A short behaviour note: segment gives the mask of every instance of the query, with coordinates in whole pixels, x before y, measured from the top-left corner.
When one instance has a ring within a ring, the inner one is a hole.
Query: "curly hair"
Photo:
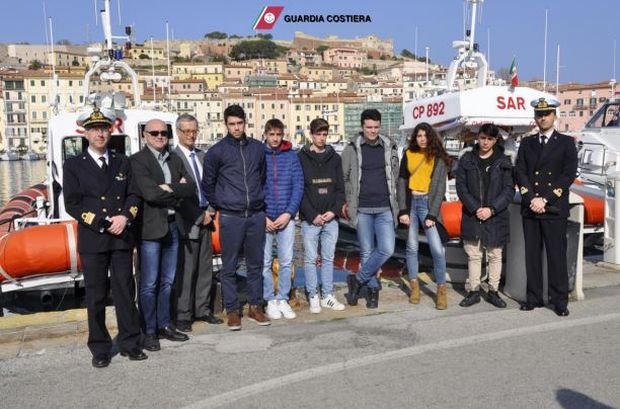
[[[437,133],[430,124],[423,122],[415,126],[410,138],[408,148],[411,152],[419,152],[422,150],[417,143],[416,136],[420,130],[425,131],[427,142],[427,146],[424,152],[427,159],[434,158],[441,158],[449,169],[452,160],[447,153],[443,145],[443,140]]]

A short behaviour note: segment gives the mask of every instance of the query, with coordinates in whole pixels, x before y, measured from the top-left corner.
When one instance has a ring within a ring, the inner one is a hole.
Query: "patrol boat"
[[[32,288],[45,289],[77,284],[82,278],[76,243],[77,223],[67,213],[64,205],[62,185],[63,177],[63,162],[69,157],[78,155],[86,149],[88,144],[78,118],[96,106],[103,110],[111,111],[115,117],[109,149],[129,156],[142,148],[141,135],[146,122],[156,118],[164,121],[167,125],[169,134],[176,140],[175,125],[177,114],[162,111],[157,107],[141,101],[137,75],[129,65],[122,61],[122,50],[114,45],[113,38],[130,42],[131,27],[126,27],[126,36],[112,36],[110,20],[110,0],[104,0],[104,7],[100,14],[104,35],[104,46],[87,49],[91,59],[91,67],[84,77],[83,106],[74,111],[57,112],[48,122],[47,153],[47,173],[45,182],[41,185],[34,186],[15,196],[0,212],[0,293]],[[132,86],[132,103],[130,107],[124,92],[91,92],[91,82],[96,76],[101,83],[109,84],[125,77],[130,79]]]
[[[404,124],[400,127],[401,135],[400,145],[405,149],[415,126],[423,122],[430,123],[443,139],[447,152],[456,159],[465,146],[473,142],[480,126],[486,123],[492,123],[498,126],[502,135],[506,152],[515,158],[520,140],[535,130],[534,109],[529,102],[541,99],[556,99],[554,95],[531,88],[506,83],[502,80],[489,80],[488,75],[488,62],[475,41],[476,19],[478,7],[485,0],[468,0],[471,19],[469,29],[464,40],[453,41],[452,47],[456,50],[456,56],[449,66],[446,81],[420,97],[403,103]],[[446,199],[441,208],[442,220],[451,239],[446,245],[446,257],[449,280],[453,282],[464,282],[467,276],[467,259],[460,240],[461,204],[458,199],[454,179],[447,182]],[[432,266],[432,259],[425,238],[422,234],[421,239],[421,263]],[[474,88],[466,89],[458,84],[457,75],[460,71],[474,83]],[[598,208],[602,204],[598,197],[591,198],[592,205]],[[399,238],[406,242],[406,232],[401,232]],[[516,225],[514,232],[520,231]],[[521,200],[517,191],[517,200]]]

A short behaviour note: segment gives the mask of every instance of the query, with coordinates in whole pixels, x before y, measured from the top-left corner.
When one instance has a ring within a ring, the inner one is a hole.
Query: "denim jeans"
[[[366,284],[372,288],[378,288],[377,274],[382,265],[391,257],[394,251],[395,243],[395,228],[392,212],[389,210],[378,214],[358,213],[357,231],[357,235],[360,245],[361,268],[356,277],[362,284]]]
[[[143,240],[140,244],[140,268],[141,272],[140,283],[140,307],[147,335],[155,334],[157,330],[170,325],[170,312],[171,290],[175,278],[179,247],[179,235],[176,223],[172,221],[169,225],[169,233],[161,239],[155,240]]]
[[[264,252],[263,283],[263,298],[268,301],[275,300],[288,300],[291,286],[292,262],[295,237],[295,222],[291,219],[284,228],[275,232],[266,232]],[[276,241],[278,262],[279,267],[278,274],[278,292],[275,296],[271,264],[273,260],[273,244],[274,240]]]
[[[428,195],[412,195],[411,205],[410,220],[406,252],[407,262],[407,267],[410,280],[417,278],[418,268],[419,229],[420,223],[423,227],[431,253],[433,261],[433,272],[437,284],[444,284],[446,280],[445,278],[446,268],[445,250],[436,227],[427,228],[424,223],[426,217],[428,213]]]
[[[316,263],[318,255],[318,248],[320,242],[322,298],[333,294],[333,264],[337,239],[339,230],[337,221],[335,219],[321,226],[314,225],[306,221],[302,221],[302,235],[304,251],[304,273],[306,288],[311,298],[317,294],[317,268]]]
[[[262,282],[263,260],[265,241],[265,213],[260,211],[246,217],[220,213],[220,239],[222,247],[222,265],[220,273],[223,300],[227,312],[237,311],[239,307],[239,300],[236,273],[240,256],[244,256],[247,276],[247,300],[250,305],[263,305],[263,286]]]

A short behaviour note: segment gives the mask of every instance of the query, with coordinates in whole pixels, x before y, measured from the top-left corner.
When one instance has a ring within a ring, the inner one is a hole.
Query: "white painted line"
[[[433,351],[450,349],[465,346],[486,342],[558,330],[601,323],[620,319],[620,313],[613,313],[604,315],[570,320],[563,320],[527,327],[523,327],[454,339],[445,340],[433,343],[419,345],[373,355],[370,355],[332,364],[311,368],[263,381],[204,399],[184,407],[183,409],[193,409],[214,408],[275,389],[280,389],[285,386],[314,378],[352,369],[368,366],[391,360],[400,359]]]

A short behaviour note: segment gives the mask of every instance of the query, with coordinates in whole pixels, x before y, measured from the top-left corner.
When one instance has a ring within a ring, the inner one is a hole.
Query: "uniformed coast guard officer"
[[[525,138],[520,145],[516,167],[516,179],[522,197],[521,206],[524,233],[527,282],[527,299],[520,309],[526,312],[543,305],[542,249],[544,244],[547,256],[548,294],[557,316],[568,316],[568,278],[566,253],[567,249],[567,219],[569,215],[569,188],[576,176],[577,166],[577,154],[573,138],[553,130],[559,101],[541,98],[530,103],[534,107],[535,119],[539,132]]]
[[[108,272],[110,268],[110,279],[119,330],[117,341],[121,355],[128,356],[130,360],[142,360],[147,358],[140,347],[140,324],[138,311],[134,302],[135,288],[132,272],[132,259],[134,240],[130,225],[138,213],[140,198],[132,191],[130,162],[127,157],[108,150],[107,146],[111,136],[111,126],[114,119],[112,113],[103,113],[96,107],[77,121],[84,128],[89,147],[81,154],[66,160],[63,169],[63,189],[66,211],[78,221],[78,250],[84,275],[89,331],[88,346],[93,356],[92,365],[98,369],[110,364],[112,341],[105,325],[105,306],[109,288],[108,281]]]

